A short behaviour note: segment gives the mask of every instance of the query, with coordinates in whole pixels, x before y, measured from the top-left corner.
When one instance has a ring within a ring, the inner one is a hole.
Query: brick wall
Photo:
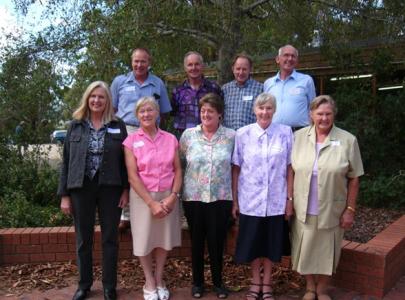
[[[337,273],[334,277],[334,284],[340,287],[346,288],[370,295],[381,297],[387,293],[405,271],[405,215],[366,244],[360,244],[355,242],[343,241],[342,246],[342,254]],[[56,227],[52,228],[16,228],[0,229],[0,264],[37,263],[75,260],[75,235],[73,227]],[[119,259],[132,258],[132,242],[130,233],[126,232],[119,235],[120,244]],[[191,245],[188,231],[184,228],[182,234],[183,239],[182,246],[171,251],[170,256],[179,257],[190,256],[190,249]],[[229,231],[225,253],[233,255],[236,244],[237,228],[235,227]],[[101,258],[101,248],[100,241],[101,237],[100,228],[96,227],[95,231],[94,260],[99,262]],[[283,258],[282,264],[287,267],[290,263],[289,258]]]

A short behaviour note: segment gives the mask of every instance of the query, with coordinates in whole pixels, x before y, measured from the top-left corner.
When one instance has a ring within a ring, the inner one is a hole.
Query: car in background
[[[55,132],[54,130],[50,136],[51,142],[52,143],[56,143],[63,144],[67,133],[67,130],[55,130]]]

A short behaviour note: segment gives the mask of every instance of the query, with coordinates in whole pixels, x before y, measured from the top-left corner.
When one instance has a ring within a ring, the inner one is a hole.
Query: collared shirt
[[[280,75],[280,71],[277,75],[266,80],[264,84],[264,91],[270,93],[276,97],[277,105],[276,111],[273,117],[272,122],[286,125],[294,127],[298,127],[307,126],[309,123],[309,108],[310,102],[314,99],[316,95],[314,83],[312,77],[306,74],[301,73],[294,70],[290,76],[284,80],[281,80]]]
[[[222,98],[223,97],[221,89],[214,81],[207,80],[203,76],[203,80],[201,86],[196,90],[191,87],[188,80],[186,80],[180,85],[174,88],[172,92],[172,103],[174,118],[174,128],[178,129],[183,130],[194,127],[201,123],[199,109],[198,104],[200,99],[204,96],[209,93],[214,93],[218,95]]]
[[[166,88],[162,80],[158,77],[149,73],[147,79],[141,84],[136,80],[132,71],[127,74],[117,76],[113,81],[111,85],[111,89],[113,106],[117,111],[116,115],[122,119],[126,124],[134,126],[139,126],[139,122],[135,115],[135,107],[137,102],[141,97],[148,96],[154,96],[160,107],[160,113],[166,113],[171,111],[171,107]]]
[[[224,114],[224,121],[223,125],[229,128],[236,130],[249,124],[255,123],[256,119],[253,109],[254,102],[257,96],[263,92],[263,84],[252,79],[248,79],[243,85],[239,85],[236,80],[230,82],[224,85],[222,89],[224,96],[225,111]]]
[[[136,160],[138,174],[148,191],[155,192],[163,192],[171,189],[173,184],[175,174],[174,163],[176,152],[178,148],[178,142],[175,136],[165,131],[158,129],[156,136],[152,139],[140,128],[139,130],[127,137],[123,143],[125,147],[131,150]]]
[[[199,201],[207,203],[213,202],[219,200],[232,200],[231,183],[231,160],[234,144],[235,131],[224,127],[220,125],[217,131],[210,140],[205,137],[202,130],[201,125],[186,130],[182,135],[180,141],[180,154],[182,161],[185,166],[183,190],[183,201]]]
[[[232,163],[240,167],[240,172],[238,180],[238,197],[239,209],[242,214],[261,217],[280,215],[284,215],[287,196],[287,167],[291,163],[290,158],[293,140],[292,132],[290,127],[284,125],[272,123],[269,127],[264,130],[256,123],[241,128],[237,131],[235,139],[235,147],[232,160]]]
[[[85,174],[91,179],[93,179],[98,170],[101,163],[103,157],[104,147],[104,139],[106,131],[107,126],[104,125],[98,130],[95,129],[92,124],[89,120],[87,120],[90,130],[86,157],[86,161]]]
[[[331,228],[339,225],[340,217],[346,206],[347,188],[349,178],[355,178],[364,174],[359,147],[356,138],[348,132],[333,126],[328,136],[325,140],[319,153],[318,162],[318,206],[319,210],[318,219],[318,228]],[[316,156],[316,134],[314,125],[302,129],[295,132],[295,141],[292,153],[292,166],[295,174],[294,179],[294,207],[297,219],[305,223],[307,213],[311,176],[314,163]]]

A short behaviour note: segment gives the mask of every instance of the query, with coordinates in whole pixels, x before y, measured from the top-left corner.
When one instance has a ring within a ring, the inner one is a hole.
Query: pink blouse
[[[175,136],[165,131],[159,129],[153,140],[140,128],[140,129],[126,138],[123,143],[125,147],[131,150],[136,160],[138,171],[138,176],[140,177],[148,191],[159,192],[171,190],[175,174],[174,165],[175,152],[178,147],[178,142]]]

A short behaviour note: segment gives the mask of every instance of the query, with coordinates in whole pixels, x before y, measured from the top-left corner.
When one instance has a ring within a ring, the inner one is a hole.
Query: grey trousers
[[[112,289],[116,287],[117,281],[118,238],[118,228],[121,212],[121,208],[118,207],[120,197],[123,191],[122,187],[102,186],[98,185],[98,175],[91,181],[86,175],[82,188],[70,190],[71,196],[76,237],[76,243],[77,261],[79,272],[79,288],[84,289],[90,289],[93,282],[92,255],[94,235],[95,216],[97,208],[101,228],[102,254],[102,279],[103,287],[107,289]]]

